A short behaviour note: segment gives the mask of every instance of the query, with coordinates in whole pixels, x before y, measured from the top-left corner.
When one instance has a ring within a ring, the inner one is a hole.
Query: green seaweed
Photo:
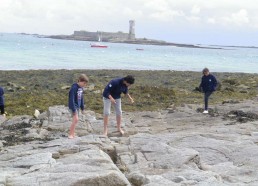
[[[135,84],[131,86],[129,92],[135,100],[135,104],[130,104],[128,99],[122,96],[123,108],[124,111],[151,111],[165,109],[173,105],[177,105],[193,103],[198,104],[203,104],[203,93],[196,91],[196,87],[198,87],[202,76],[201,72],[177,71],[152,71],[146,70],[142,71],[124,70],[28,70],[24,71],[0,71],[1,80],[0,81],[0,86],[4,87],[5,91],[6,109],[8,116],[21,115],[27,114],[31,116],[36,108],[41,112],[46,111],[50,106],[57,105],[67,105],[69,89],[62,89],[62,87],[70,87],[75,82],[79,74],[84,73],[88,75],[90,79],[89,85],[95,87],[91,90],[85,90],[85,100],[86,108],[94,111],[98,113],[102,113],[103,106],[102,99],[102,92],[106,85],[112,78],[123,77],[129,74],[135,76]],[[226,100],[241,100],[254,98],[257,94],[258,74],[232,73],[213,73],[221,83],[220,89],[213,94],[210,99],[210,104],[221,103]]]

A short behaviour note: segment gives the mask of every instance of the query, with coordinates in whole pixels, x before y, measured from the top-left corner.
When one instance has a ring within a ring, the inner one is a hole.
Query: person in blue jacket
[[[103,101],[104,107],[103,111],[104,117],[104,135],[107,136],[108,130],[107,128],[108,124],[108,118],[110,114],[111,105],[114,105],[116,113],[117,129],[123,136],[124,132],[121,127],[122,112],[121,105],[121,94],[124,93],[129,99],[131,103],[135,103],[134,102],[133,98],[129,95],[128,91],[128,87],[133,84],[135,80],[133,76],[129,75],[126,76],[126,77],[114,79],[109,82],[106,86],[103,92]]]
[[[203,74],[200,86],[199,85],[200,90],[204,93],[204,99],[205,107],[203,113],[208,113],[208,100],[211,94],[216,90],[217,86],[217,81],[215,77],[211,74],[210,73],[208,68],[204,68],[202,72],[203,72]]]
[[[81,110],[83,114],[84,110],[84,102],[83,91],[83,87],[85,87],[89,81],[89,79],[85,74],[81,74],[78,79],[77,83],[72,84],[72,85],[69,92],[69,96],[68,105],[69,109],[72,114],[72,123],[70,127],[70,130],[68,138],[71,139],[75,137],[75,126],[77,125],[79,118],[79,111]]]
[[[1,115],[5,116],[5,111],[4,96],[4,90],[1,86],[0,88],[0,107]]]

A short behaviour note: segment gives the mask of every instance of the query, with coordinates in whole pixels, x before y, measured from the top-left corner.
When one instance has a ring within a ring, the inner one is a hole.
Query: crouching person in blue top
[[[123,78],[114,79],[109,82],[105,88],[103,92],[103,97],[104,111],[104,135],[107,136],[108,132],[107,125],[108,127],[108,118],[110,114],[111,105],[114,105],[116,113],[117,129],[123,136],[124,132],[121,127],[122,110],[121,107],[121,93],[124,93],[129,99],[132,104],[134,102],[133,98],[129,95],[128,91],[128,87],[133,84],[134,84],[134,77],[130,75],[129,75]]]
[[[204,113],[208,113],[208,100],[211,94],[216,90],[217,86],[217,81],[215,77],[216,76],[211,75],[208,68],[204,68],[202,72],[203,72],[203,74],[200,86],[199,85],[200,91],[201,89],[203,93],[204,91],[204,98],[205,106],[203,114]]]
[[[84,110],[84,102],[83,91],[83,87],[85,87],[89,81],[88,77],[84,74],[81,74],[78,79],[77,83],[74,83],[71,87],[69,93],[69,103],[68,101],[69,109],[72,114],[72,123],[70,127],[70,130],[68,138],[71,139],[75,137],[75,128],[78,122],[79,118],[79,110],[81,110],[83,114]]]

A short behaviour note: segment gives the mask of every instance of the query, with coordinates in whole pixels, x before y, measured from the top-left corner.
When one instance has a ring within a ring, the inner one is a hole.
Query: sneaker
[[[203,113],[206,114],[208,113],[208,110],[204,110]]]

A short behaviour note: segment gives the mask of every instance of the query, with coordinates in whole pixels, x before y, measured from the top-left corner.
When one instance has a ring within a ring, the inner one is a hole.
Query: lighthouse
[[[135,21],[134,20],[130,20],[129,23],[129,32],[128,39],[131,40],[135,40]]]

